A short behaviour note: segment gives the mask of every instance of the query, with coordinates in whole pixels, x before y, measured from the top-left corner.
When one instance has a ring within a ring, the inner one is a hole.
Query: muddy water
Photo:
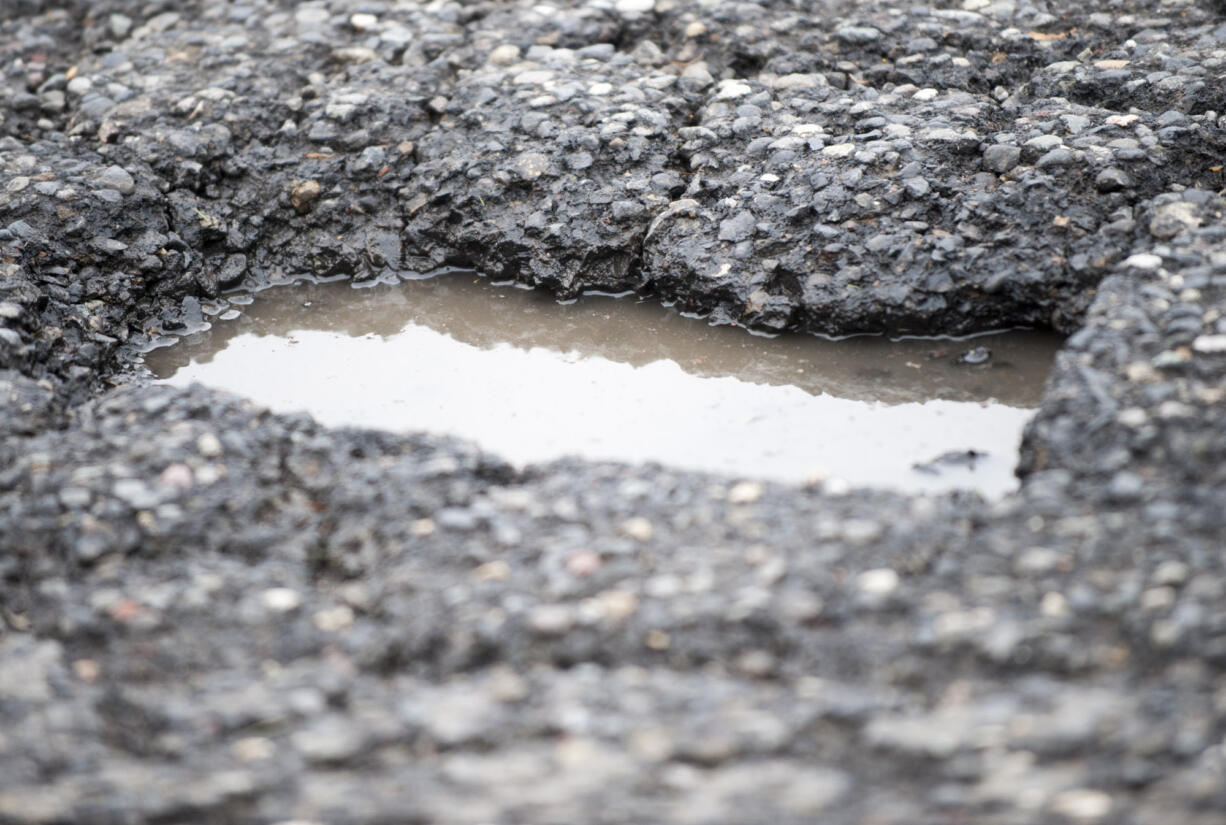
[[[763,338],[733,327],[713,327],[648,300],[589,296],[563,306],[541,293],[492,284],[467,273],[358,290],[346,284],[311,284],[267,290],[232,320],[217,320],[210,331],[177,345],[149,353],[147,363],[158,376],[178,385],[196,381],[242,394],[278,410],[307,410],[324,423],[434,432],[468,438],[520,465],[569,455],[633,462],[647,461],[744,477],[798,482],[831,476],[857,486],[879,486],[915,492],[970,488],[992,498],[1017,486],[1012,473],[1022,428],[1036,406],[1059,341],[1050,333],[1014,332],[962,340],[890,340],[869,337],[830,341],[807,336]],[[991,351],[985,363],[967,363],[959,357],[979,347]]]

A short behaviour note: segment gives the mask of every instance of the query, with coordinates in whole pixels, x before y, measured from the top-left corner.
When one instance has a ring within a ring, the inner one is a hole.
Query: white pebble
[[[854,143],[843,143],[825,147],[821,150],[823,156],[834,158],[845,158],[849,157],[854,153],[856,148]]]
[[[1139,253],[1131,256],[1124,261],[1124,265],[1139,269],[1152,271],[1158,268],[1162,265],[1162,258],[1156,254],[1148,253]]]
[[[752,88],[747,84],[738,80],[732,79],[728,79],[720,82],[715,98],[717,100],[724,100],[733,99],[746,96],[752,92]]]
[[[338,606],[316,612],[313,617],[313,623],[320,630],[326,632],[337,632],[351,626],[354,620],[354,612],[348,605],[339,605]]]
[[[1111,797],[1103,791],[1082,788],[1065,791],[1056,796],[1052,803],[1052,808],[1055,812],[1076,820],[1088,821],[1100,819],[1108,814],[1112,806]]]
[[[764,487],[761,483],[750,481],[743,481],[734,485],[729,492],[728,497],[728,501],[733,504],[745,504],[754,502],[761,498],[764,491]]]
[[[873,596],[885,596],[891,594],[899,587],[900,579],[896,571],[890,568],[878,568],[863,572],[857,578],[857,584],[861,592]]]
[[[282,587],[266,589],[261,594],[261,601],[266,609],[274,612],[283,613],[289,612],[299,607],[302,600],[300,594],[291,589]]]
[[[497,65],[509,65],[518,62],[520,58],[521,52],[518,46],[511,44],[503,44],[493,49],[487,57],[487,62]]]
[[[196,443],[197,449],[200,454],[205,457],[210,458],[219,456],[222,452],[222,445],[219,439],[213,433],[203,433],[197,438]]]
[[[1193,342],[1193,348],[1196,352],[1203,353],[1217,353],[1226,352],[1226,335],[1217,334],[1219,335],[1205,335],[1197,337]]]
[[[626,520],[622,525],[623,532],[628,536],[640,542],[647,542],[652,538],[654,530],[650,521],[642,517],[633,517]]]
[[[617,0],[615,7],[620,14],[627,16],[635,16],[649,12],[653,10],[655,6],[655,0]]]

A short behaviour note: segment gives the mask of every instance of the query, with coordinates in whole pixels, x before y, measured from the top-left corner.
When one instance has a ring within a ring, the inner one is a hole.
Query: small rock
[[[553,605],[540,605],[532,609],[528,617],[528,622],[532,629],[539,634],[549,636],[562,636],[574,626],[574,615],[569,606],[561,604]]]
[[[133,20],[125,14],[117,13],[109,15],[108,22],[108,26],[112,36],[117,40],[124,40],[129,34],[133,26]]]
[[[514,164],[515,171],[521,179],[527,182],[535,181],[543,175],[549,168],[549,157],[543,153],[537,152],[526,152],[517,157]]]
[[[746,504],[755,502],[760,499],[763,494],[765,489],[763,484],[753,481],[742,481],[734,485],[728,493],[728,501],[733,504]]]
[[[337,632],[352,626],[354,619],[354,611],[347,605],[338,605],[338,606],[319,611],[313,615],[312,620],[316,628],[324,632]]]
[[[746,96],[752,93],[752,88],[744,82],[739,80],[730,79],[721,81],[715,96],[715,100],[728,100]]]
[[[115,482],[114,489],[115,496],[136,509],[150,509],[160,503],[161,499],[144,481],[137,479],[122,479]]]
[[[217,271],[217,281],[219,286],[223,288],[231,288],[241,282],[247,271],[247,259],[245,255],[236,254],[228,256],[225,262]]]
[[[748,239],[753,236],[755,229],[755,220],[753,214],[748,211],[742,211],[734,216],[725,220],[720,223],[718,236],[721,241],[738,242]]]
[[[1068,818],[1080,821],[1093,821],[1100,820],[1108,814],[1113,806],[1110,794],[1094,789],[1083,788],[1065,791],[1059,794],[1052,800],[1051,807],[1053,811]]]
[[[321,187],[318,180],[310,180],[293,184],[290,197],[291,203],[299,213],[306,213],[321,193]]]
[[[1170,608],[1178,598],[1176,592],[1173,587],[1164,586],[1147,589],[1140,595],[1139,604],[1141,609],[1152,612],[1162,611]]]
[[[263,591],[260,596],[261,602],[267,610],[278,613],[285,613],[295,610],[301,605],[302,599],[299,593],[291,589],[283,587],[275,587]]]
[[[1131,472],[1124,471],[1116,473],[1107,486],[1107,492],[1113,498],[1119,501],[1132,501],[1141,497],[1145,491],[1146,485],[1145,480],[1138,474]]]
[[[1192,343],[1193,350],[1199,353],[1208,354],[1213,354],[1226,352],[1226,334],[1217,334],[1198,336]]]
[[[659,629],[652,629],[647,632],[644,637],[644,645],[651,650],[660,651],[667,650],[671,645],[671,636],[666,632]]]
[[[700,91],[710,86],[715,80],[706,63],[702,61],[698,61],[686,67],[681,74],[681,78],[685,86],[695,91]]]
[[[1021,152],[1018,147],[1004,144],[998,144],[987,148],[984,153],[983,162],[985,168],[998,174],[1004,174],[1016,167],[1020,160]]]
[[[520,60],[521,51],[519,47],[513,44],[503,44],[494,48],[489,54],[486,61],[495,65],[512,65]]]
[[[59,501],[65,507],[69,509],[82,509],[90,504],[92,500],[92,493],[87,487],[69,487],[61,488],[58,494]]]
[[[505,581],[510,578],[512,572],[509,564],[505,560],[497,559],[478,566],[473,572],[473,576],[479,581]]]
[[[262,737],[244,737],[234,742],[231,751],[240,762],[247,763],[266,760],[272,758],[276,751],[276,747],[272,740]],[[278,825],[284,825],[284,823],[278,823]]]
[[[889,568],[878,568],[863,572],[857,578],[857,585],[860,591],[866,595],[878,597],[886,596],[894,592],[900,586],[900,578],[895,570]]]
[[[1015,563],[1015,568],[1019,573],[1031,575],[1041,575],[1052,571],[1065,559],[1065,555],[1054,549],[1043,547],[1033,547],[1024,551],[1017,559]]]
[[[823,156],[836,159],[841,159],[849,157],[854,153],[856,148],[854,143],[842,143],[824,147],[821,151]]]
[[[93,85],[91,80],[84,76],[76,76],[68,82],[66,88],[69,94],[79,97],[84,95],[92,89]]]
[[[347,720],[338,716],[325,718],[306,729],[292,735],[291,740],[294,747],[306,761],[314,763],[337,763],[345,761],[361,753],[365,746],[365,737]]]
[[[1046,618],[1056,619],[1066,617],[1069,613],[1069,605],[1067,599],[1063,594],[1053,591],[1049,591],[1043,595],[1040,601],[1039,608],[1040,615]]]
[[[1039,169],[1045,169],[1070,165],[1074,160],[1073,151],[1061,146],[1050,151],[1045,154],[1037,161],[1036,166]]]
[[[1095,182],[1096,188],[1101,192],[1113,192],[1125,189],[1133,185],[1130,176],[1122,170],[1114,167],[1110,167],[1101,171],[1097,176]]]
[[[620,15],[631,17],[636,16],[650,12],[655,8],[655,0],[616,0],[615,8]]]
[[[977,365],[987,363],[991,358],[991,350],[987,347],[983,346],[979,346],[966,351],[961,354],[957,357],[956,362],[960,364]]]
[[[875,42],[881,38],[881,32],[877,29],[872,27],[844,26],[837,29],[834,34],[835,38],[844,43],[856,45],[863,45]]]
[[[191,468],[187,465],[180,462],[169,464],[159,476],[159,481],[166,486],[181,488],[187,488],[192,486],[194,482],[193,474]]]
[[[208,458],[214,458],[220,456],[222,452],[222,445],[217,436],[211,433],[203,433],[197,438],[196,443],[197,450],[201,456]]]
[[[879,522],[865,519],[848,519],[842,525],[841,532],[844,540],[854,545],[865,545],[879,538],[883,531],[882,526]]]
[[[581,151],[566,155],[564,159],[567,167],[573,171],[580,171],[589,168],[593,165],[594,160],[591,154],[587,152]]]
[[[912,198],[921,198],[927,194],[931,189],[930,183],[922,177],[917,176],[909,178],[904,182],[904,186]]]
[[[1063,145],[1062,139],[1054,135],[1041,135],[1030,139],[1025,142],[1025,146],[1034,150],[1045,153],[1055,149]]]
[[[330,14],[326,8],[320,8],[310,6],[298,8],[294,13],[295,21],[301,26],[318,26],[327,22],[330,18]]]
[[[465,743],[480,741],[489,731],[495,722],[498,709],[493,698],[486,693],[460,689],[451,691],[440,692],[431,698],[428,707],[422,707],[420,721],[425,731],[434,742],[446,748],[454,748]],[[412,719],[413,710],[406,708]]]
[[[626,535],[635,540],[641,542],[646,542],[651,540],[654,532],[652,524],[648,519],[641,517],[632,517],[623,522],[622,526],[622,530]]]
[[[331,54],[332,59],[339,63],[345,63],[360,64],[374,61],[378,58],[378,54],[372,49],[367,47],[345,47],[334,49]]]
[[[597,553],[591,550],[580,550],[567,556],[565,563],[566,571],[576,578],[584,578],[593,574],[599,570],[602,565],[602,557]]]
[[[945,127],[932,127],[924,130],[921,134],[921,138],[925,140],[947,143],[960,144],[964,144],[976,139],[975,134],[969,130],[965,131],[960,131],[956,129]]]
[[[1152,582],[1157,585],[1167,586],[1184,584],[1189,579],[1190,571],[1188,565],[1180,561],[1170,560],[1162,563],[1157,567],[1151,577]]]
[[[612,216],[614,221],[621,222],[627,221],[642,216],[646,211],[645,207],[637,201],[627,200],[618,200],[613,203],[611,209]]]
[[[1143,270],[1155,270],[1162,266],[1163,260],[1160,256],[1152,253],[1138,253],[1131,256],[1124,261],[1125,266],[1131,267]]]
[[[744,652],[738,656],[735,663],[738,670],[749,676],[756,678],[768,677],[775,668],[777,663],[776,657],[769,651],[760,649],[752,649]]]
[[[1149,223],[1149,231],[1155,238],[1166,240],[1174,237],[1182,232],[1198,228],[1202,222],[1197,213],[1195,205],[1191,203],[1182,201],[1168,204],[1156,209]]]

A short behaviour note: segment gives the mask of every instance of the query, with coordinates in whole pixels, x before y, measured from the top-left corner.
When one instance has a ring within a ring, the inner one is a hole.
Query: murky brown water
[[[648,300],[589,296],[565,306],[544,295],[462,274],[356,291],[347,284],[306,284],[264,291],[237,319],[217,322],[197,340],[150,352],[146,360],[155,374],[178,385],[196,381],[240,393],[278,410],[307,410],[325,423],[437,432],[466,437],[521,465],[573,454],[598,459],[649,461],[743,477],[796,481],[833,476],[851,483],[916,491],[972,488],[992,497],[1015,487],[1012,471],[1021,430],[1037,402],[1060,339],[1048,333],[1014,332],[959,341],[862,338],[830,341],[802,335],[763,338],[732,327],[712,327]],[[913,467],[945,454],[970,450],[984,454],[968,464],[945,461],[924,471]],[[959,355],[981,346],[991,350],[986,364],[959,363]]]

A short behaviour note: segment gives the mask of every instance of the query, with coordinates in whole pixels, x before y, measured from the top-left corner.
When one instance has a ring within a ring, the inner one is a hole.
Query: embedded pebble
[[[897,590],[900,584],[900,578],[895,570],[887,568],[880,568],[862,572],[857,578],[857,584],[861,592],[873,596],[887,596]]]
[[[278,587],[265,590],[260,595],[261,601],[268,610],[278,613],[286,613],[297,609],[302,603],[302,598],[299,593],[289,588]]]

